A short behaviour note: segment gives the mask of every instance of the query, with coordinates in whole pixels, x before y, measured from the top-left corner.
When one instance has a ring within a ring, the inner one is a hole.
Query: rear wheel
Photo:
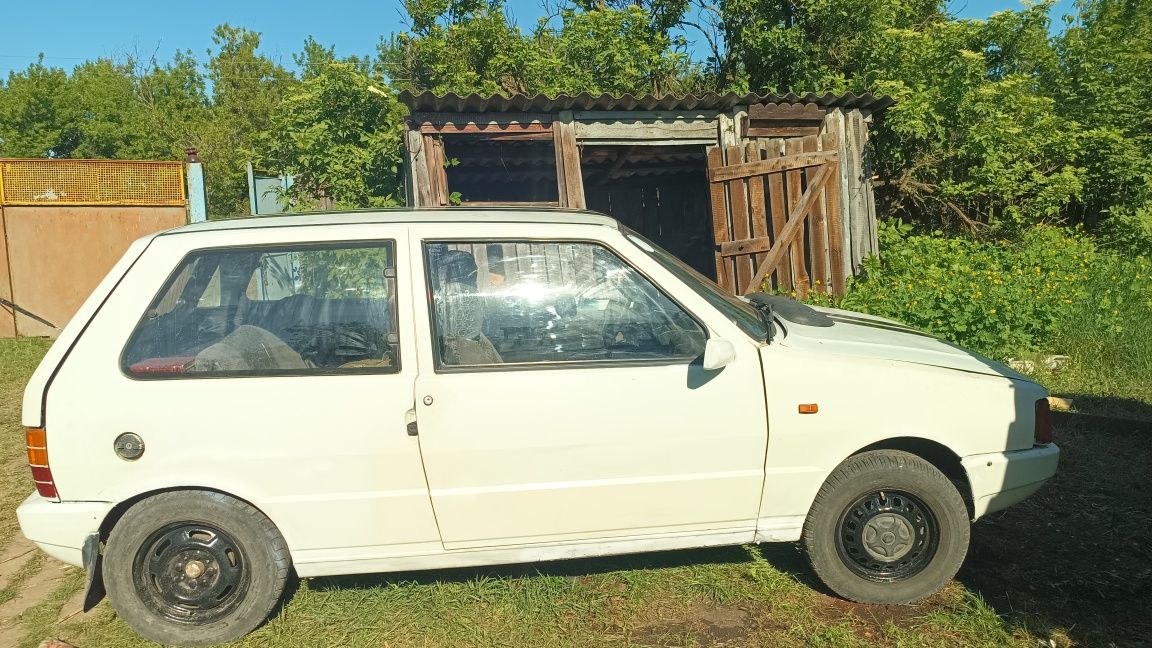
[[[953,483],[929,462],[909,453],[898,451],[871,451],[849,458],[832,473],[818,493],[804,527],[803,541],[814,571],[829,588],[842,597],[864,603],[911,603],[937,592],[956,574],[966,555],[970,530],[967,507]]]
[[[143,637],[163,644],[202,645],[224,643],[241,637],[263,623],[281,597],[290,567],[290,559],[285,542],[271,522],[252,506],[215,492],[183,491],[165,493],[143,500],[127,511],[112,530],[105,550],[103,574],[109,597],[118,614]]]

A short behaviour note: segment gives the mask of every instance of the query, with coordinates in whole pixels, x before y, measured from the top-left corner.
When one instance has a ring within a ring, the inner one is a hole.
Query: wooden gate
[[[743,146],[711,147],[708,151],[708,173],[714,230],[717,282],[737,295],[766,290],[807,296],[810,290],[842,294],[846,278],[844,274],[838,147],[833,134],[792,138],[753,139]]]

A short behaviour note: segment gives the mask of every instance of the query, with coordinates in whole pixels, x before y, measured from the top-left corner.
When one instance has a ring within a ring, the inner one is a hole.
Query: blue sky
[[[200,59],[211,45],[211,32],[216,25],[226,22],[263,33],[263,53],[292,68],[291,53],[299,51],[306,36],[313,35],[320,43],[336,45],[338,55],[373,53],[381,35],[403,29],[399,1],[359,2],[345,0],[250,2],[231,0],[200,0],[194,3],[128,0],[98,3],[91,0],[8,0],[0,14],[0,77],[6,78],[9,71],[23,69],[43,52],[47,64],[69,69],[87,58],[135,54],[145,58],[155,53],[160,60],[168,60],[175,51],[189,49]],[[950,10],[960,17],[983,18],[998,11],[1023,7],[1019,0],[950,0]],[[521,26],[531,25],[542,12],[540,0],[509,0],[510,10]],[[1071,0],[1061,0],[1053,10],[1054,27],[1060,27],[1060,16],[1071,11]]]

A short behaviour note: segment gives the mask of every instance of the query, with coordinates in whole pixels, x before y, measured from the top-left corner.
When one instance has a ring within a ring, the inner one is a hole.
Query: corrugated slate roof
[[[516,94],[507,96],[497,94],[486,96],[475,93],[463,96],[452,93],[437,95],[428,90],[417,94],[404,90],[398,97],[412,112],[442,112],[453,113],[476,112],[554,112],[564,110],[603,111],[638,110],[728,110],[735,106],[765,103],[812,104],[827,108],[837,107],[880,112],[896,102],[888,95],[876,96],[870,93],[858,94],[851,93],[818,95],[814,93],[799,95],[792,93],[784,95],[766,94],[708,93],[700,96],[690,95],[657,97],[649,94],[638,97],[628,94],[617,96],[608,94],[594,95],[587,93],[572,95],[562,94],[557,96]]]

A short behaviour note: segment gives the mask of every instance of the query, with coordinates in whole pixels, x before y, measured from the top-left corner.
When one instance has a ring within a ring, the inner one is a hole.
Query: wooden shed
[[[839,292],[865,256],[878,253],[868,142],[869,124],[894,101],[871,95],[711,95],[685,97],[562,95],[462,96],[403,92],[400,99],[411,110],[405,139],[408,153],[407,200],[411,206],[490,205],[553,206],[590,209],[608,214],[658,243],[736,294],[758,291],[765,282],[772,289],[806,294],[810,290]]]

